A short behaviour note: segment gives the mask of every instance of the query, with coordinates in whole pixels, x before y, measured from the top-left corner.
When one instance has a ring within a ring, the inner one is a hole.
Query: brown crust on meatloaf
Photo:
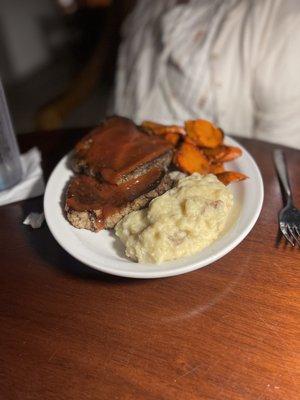
[[[167,173],[162,179],[156,188],[147,193],[140,196],[134,200],[128,203],[121,208],[117,212],[110,216],[106,219],[104,229],[112,228],[126,215],[133,211],[138,210],[148,205],[151,200],[163,194],[173,186],[174,181],[170,177]],[[81,229],[87,229],[96,232],[100,230],[97,225],[96,221],[101,217],[102,213],[101,209],[97,210],[76,211],[70,208],[66,205],[65,209],[67,218],[70,223],[75,227]]]

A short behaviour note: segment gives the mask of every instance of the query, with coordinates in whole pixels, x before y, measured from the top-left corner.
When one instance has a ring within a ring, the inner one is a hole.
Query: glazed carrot
[[[212,163],[211,165],[210,163],[209,169],[209,173],[216,174],[222,173],[226,171],[225,170],[224,167],[222,163]]]
[[[209,163],[207,158],[202,151],[192,144],[183,142],[179,149],[175,154],[173,162],[181,171],[192,174],[192,173],[197,172],[203,174],[208,173],[209,169]]]
[[[225,146],[225,154],[223,157],[221,161],[224,162],[232,161],[233,160],[241,156],[242,155],[242,151],[240,148],[231,146]]]
[[[216,127],[210,122],[205,120],[200,119],[198,120],[190,120],[185,122],[185,128],[187,136],[198,146],[212,148],[214,148],[222,144],[223,138],[223,133],[220,129]]]
[[[184,138],[184,142],[191,144],[195,146],[197,146],[196,142],[190,138],[190,137],[186,135]]]
[[[242,151],[240,148],[231,146],[222,145],[212,149],[210,148],[204,148],[203,151],[204,153],[210,161],[214,163],[231,161],[241,156],[242,155]]]
[[[226,147],[225,145],[221,145],[214,148],[203,148],[203,151],[205,155],[206,155],[210,162],[215,163],[222,162],[222,161],[226,154]]]
[[[167,133],[164,137],[164,138],[175,146],[178,142],[180,138],[180,135],[177,133]]]
[[[182,126],[174,125],[165,125],[150,121],[143,121],[141,125],[144,129],[149,130],[153,133],[157,135],[165,135],[169,133],[174,133],[182,135],[186,134],[184,129]]]
[[[235,182],[243,180],[248,178],[247,176],[241,173],[232,171],[227,171],[220,173],[216,174],[217,178],[226,186],[232,182]]]

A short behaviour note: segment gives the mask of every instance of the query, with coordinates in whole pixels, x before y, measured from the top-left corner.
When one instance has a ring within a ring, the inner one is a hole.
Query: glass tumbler
[[[7,104],[3,87],[1,80],[0,81],[0,191],[7,189],[13,186],[21,180],[22,176],[22,169],[19,150],[12,124]]]

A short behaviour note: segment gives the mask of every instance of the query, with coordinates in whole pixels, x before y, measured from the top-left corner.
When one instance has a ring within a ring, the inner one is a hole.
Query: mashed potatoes
[[[116,234],[126,246],[126,255],[139,262],[148,263],[160,263],[164,261],[176,259],[195,253],[212,243],[224,228],[226,220],[233,203],[233,196],[229,189],[222,184],[215,176],[211,174],[205,176],[195,173],[190,176],[179,179],[175,187],[159,197],[151,201],[148,208],[130,213],[119,222],[116,227]]]

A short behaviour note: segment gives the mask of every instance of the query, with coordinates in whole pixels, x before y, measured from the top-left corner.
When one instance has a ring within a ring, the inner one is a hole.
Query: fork
[[[294,206],[292,196],[288,175],[286,163],[283,151],[280,149],[275,149],[273,155],[276,168],[280,181],[281,181],[285,196],[285,207],[279,212],[278,219],[280,229],[282,233],[290,244],[293,246],[297,243],[300,248],[300,211]]]

